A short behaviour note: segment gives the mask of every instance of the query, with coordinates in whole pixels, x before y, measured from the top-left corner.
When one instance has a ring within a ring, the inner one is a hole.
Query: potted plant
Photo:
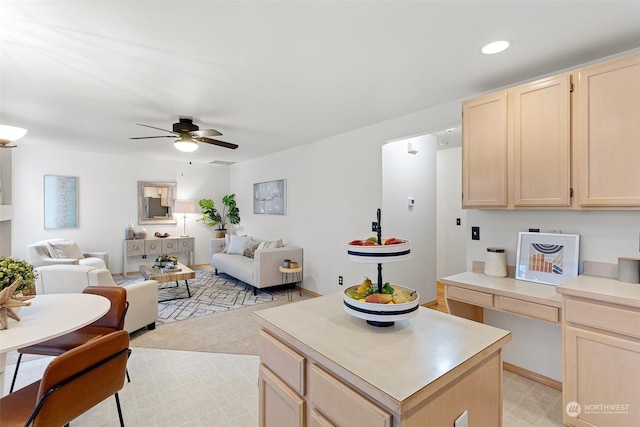
[[[33,266],[27,262],[13,257],[6,257],[0,256],[0,290],[7,288],[19,277],[21,277],[22,281],[19,286],[15,289],[14,294],[22,293],[24,295],[31,295],[35,294],[35,280],[38,276],[34,271]]]
[[[233,225],[240,223],[239,209],[236,205],[235,194],[228,194],[223,197],[222,200],[223,207],[222,212],[218,211],[214,204],[214,201],[210,199],[203,199],[199,201],[203,216],[198,220],[203,222],[208,226],[213,227],[218,226],[215,237],[224,237],[226,230],[226,223],[235,224]]]

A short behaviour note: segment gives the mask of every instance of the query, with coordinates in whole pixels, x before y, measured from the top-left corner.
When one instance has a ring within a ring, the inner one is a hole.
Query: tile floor
[[[126,427],[143,426],[172,426],[253,427],[258,425],[258,392],[257,383],[259,358],[256,356],[134,348],[128,367],[132,382],[126,384],[119,394]],[[505,371],[503,378],[503,406],[505,427],[562,426],[562,403],[561,392],[514,374]],[[114,399],[110,398],[71,423],[71,427],[109,427],[118,425],[117,413]],[[21,363],[17,387],[39,379],[50,358],[42,358]],[[15,366],[7,365],[5,391],[8,390]]]

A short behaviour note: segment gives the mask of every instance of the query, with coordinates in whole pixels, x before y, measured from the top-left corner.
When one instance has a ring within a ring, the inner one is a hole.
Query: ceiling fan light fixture
[[[0,125],[0,145],[5,145],[15,141],[23,137],[27,133],[26,129],[18,127],[5,125]]]
[[[174,142],[174,147],[178,150],[184,152],[192,152],[198,149],[198,144],[194,141],[190,139],[179,139]]]
[[[181,134],[179,139],[174,142],[174,147],[180,151],[185,152],[192,152],[198,149],[198,145],[196,141],[194,141],[189,133]]]

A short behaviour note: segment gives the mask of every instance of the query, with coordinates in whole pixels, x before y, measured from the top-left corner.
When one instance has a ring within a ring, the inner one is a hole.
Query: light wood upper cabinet
[[[513,170],[514,174],[513,185],[513,205],[517,207],[536,206],[568,207],[571,203],[570,194],[570,151],[571,147],[570,118],[570,75],[566,74],[515,87],[509,94],[512,104],[513,146],[514,152]]]
[[[640,52],[466,101],[462,103],[463,119],[463,208],[508,209],[544,208],[557,209],[637,209],[640,205]]]
[[[640,53],[602,63],[579,70],[577,74],[577,93],[576,146],[577,150],[579,189],[578,195],[580,207],[640,207]]]
[[[570,74],[545,79],[463,102],[463,208],[566,207],[571,206],[570,189],[571,134],[570,129],[571,110],[570,106]]]
[[[507,207],[507,92],[499,92],[464,102],[462,106],[463,116],[463,207]]]

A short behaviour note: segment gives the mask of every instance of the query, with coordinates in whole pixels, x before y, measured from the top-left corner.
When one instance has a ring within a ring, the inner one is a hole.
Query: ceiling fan
[[[168,130],[148,125],[137,123],[137,125],[159,130],[170,133],[170,135],[142,137],[133,137],[129,139],[171,138],[180,137],[174,141],[175,148],[184,152],[191,152],[197,150],[199,142],[220,146],[225,148],[234,149],[238,148],[237,144],[217,140],[209,137],[214,136],[219,136],[223,134],[218,131],[213,129],[208,129],[200,130],[198,126],[194,124],[192,118],[188,117],[180,117],[178,122],[173,124],[172,130]]]

